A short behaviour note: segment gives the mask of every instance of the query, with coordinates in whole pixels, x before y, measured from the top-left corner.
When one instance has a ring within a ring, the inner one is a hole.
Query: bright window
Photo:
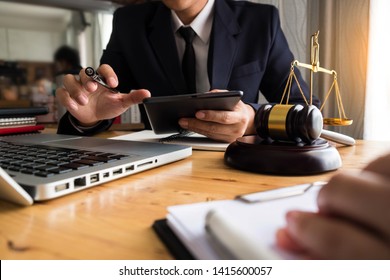
[[[366,101],[364,139],[373,140],[390,140],[390,131],[389,127],[390,115],[390,57],[388,53],[390,45],[390,38],[387,33],[390,28],[390,18],[388,13],[390,10],[390,1],[386,0],[370,0],[370,19],[369,42],[368,67],[367,76]]]

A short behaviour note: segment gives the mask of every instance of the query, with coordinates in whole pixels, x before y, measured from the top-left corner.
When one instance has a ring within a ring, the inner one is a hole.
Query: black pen
[[[91,67],[87,67],[85,70],[86,75],[92,78],[93,80],[101,85],[106,88],[115,93],[119,93],[119,91],[112,87],[108,86],[103,77],[96,71]]]

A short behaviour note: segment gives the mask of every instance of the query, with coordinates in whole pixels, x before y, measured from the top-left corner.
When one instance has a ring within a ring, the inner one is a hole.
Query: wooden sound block
[[[340,168],[342,164],[341,158],[336,148],[323,139],[319,138],[312,144],[276,141],[270,142],[257,136],[244,136],[229,145],[225,153],[224,158],[226,164],[234,168],[253,172],[280,175],[308,175],[326,172]]]

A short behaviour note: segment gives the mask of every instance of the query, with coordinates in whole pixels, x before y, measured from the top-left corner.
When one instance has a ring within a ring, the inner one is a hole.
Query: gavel
[[[256,113],[254,122],[257,134],[263,139],[279,141],[286,141],[299,143],[302,142],[309,144],[314,143],[321,135],[323,124],[323,119],[322,114],[318,108],[313,105],[308,105],[304,106],[299,104],[290,105],[286,104],[263,104]]]

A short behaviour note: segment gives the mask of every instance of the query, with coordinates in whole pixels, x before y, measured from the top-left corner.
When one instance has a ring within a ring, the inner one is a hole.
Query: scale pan
[[[352,124],[353,122],[353,120],[345,118],[324,118],[323,123],[325,124],[323,125],[338,126],[347,126]]]

